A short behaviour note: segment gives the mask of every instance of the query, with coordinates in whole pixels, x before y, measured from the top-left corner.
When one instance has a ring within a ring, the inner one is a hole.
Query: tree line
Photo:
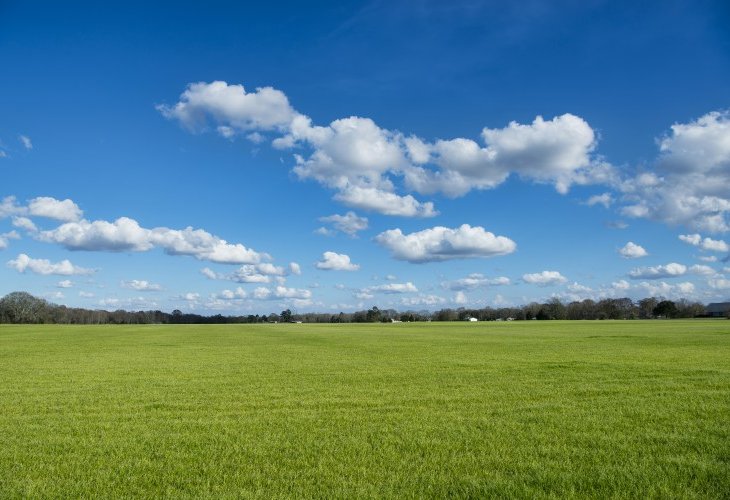
[[[474,318],[480,321],[523,320],[606,320],[629,319],[680,318],[701,317],[705,315],[705,305],[685,300],[672,301],[661,298],[651,297],[635,301],[629,298],[610,298],[594,301],[589,299],[564,303],[556,298],[544,303],[534,302],[520,307],[443,309],[436,311],[408,311],[402,312],[392,309],[380,309],[375,306],[367,310],[335,314],[314,312],[297,314],[288,309],[279,313],[231,316],[193,314],[175,310],[170,313],[159,311],[93,310],[54,304],[25,292],[13,292],[0,299],[0,323],[47,324],[212,324],[294,322],[317,323],[354,323],[436,321],[463,321]]]

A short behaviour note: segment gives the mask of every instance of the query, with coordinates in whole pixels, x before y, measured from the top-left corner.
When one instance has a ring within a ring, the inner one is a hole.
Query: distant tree
[[[290,309],[285,309],[287,310],[282,311],[280,315],[281,322],[290,322],[292,319],[292,313]]]
[[[50,308],[49,304],[45,300],[37,298],[30,294],[25,292],[13,292],[0,299],[0,318],[9,323],[44,323]]]
[[[667,300],[663,300],[657,304],[653,311],[654,316],[658,316],[670,318],[673,318],[677,316],[678,312],[676,305],[673,301]]]
[[[366,316],[366,321],[369,322],[380,322],[382,318],[382,315],[380,310],[375,306],[374,306],[369,310],[367,311]]]
[[[656,298],[652,297],[640,299],[638,303],[639,313],[639,319],[651,319],[654,315],[654,309],[659,302]]]

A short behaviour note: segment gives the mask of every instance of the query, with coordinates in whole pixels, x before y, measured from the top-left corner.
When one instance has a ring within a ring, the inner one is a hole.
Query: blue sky
[[[730,299],[730,43],[730,9],[725,2],[521,2],[325,2],[304,6],[297,4],[245,5],[215,2],[151,6],[144,2],[59,4],[9,1],[0,4],[0,287],[0,295],[21,289],[58,303],[94,308],[156,309],[228,314],[294,311],[349,311],[374,306],[404,310],[517,305],[536,300],[660,296],[709,302]]]

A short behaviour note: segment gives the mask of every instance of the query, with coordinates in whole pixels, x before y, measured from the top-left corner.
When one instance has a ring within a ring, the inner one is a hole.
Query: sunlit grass
[[[351,497],[620,496],[727,497],[730,490],[730,320],[705,321],[448,323],[367,325],[65,326],[0,326],[0,497],[170,496]]]

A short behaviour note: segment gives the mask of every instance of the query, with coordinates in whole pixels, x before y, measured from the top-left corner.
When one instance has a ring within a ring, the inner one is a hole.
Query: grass
[[[630,322],[540,322],[359,325],[84,326],[0,326],[0,497],[427,497],[645,497],[730,498],[730,320]]]

